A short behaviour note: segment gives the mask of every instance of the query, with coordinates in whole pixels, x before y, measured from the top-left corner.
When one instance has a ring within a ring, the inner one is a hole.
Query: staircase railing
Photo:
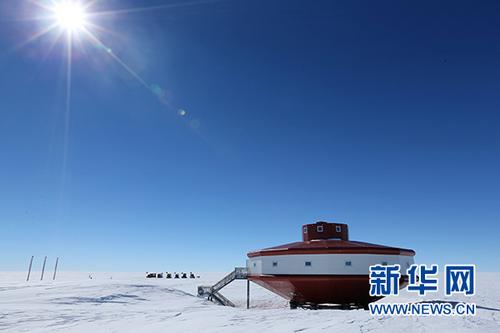
[[[203,297],[208,297],[208,300],[214,301],[222,305],[235,307],[235,305],[228,299],[222,295],[219,291],[233,281],[239,279],[247,279],[248,273],[246,267],[236,267],[235,269],[212,286],[198,286],[198,296]]]

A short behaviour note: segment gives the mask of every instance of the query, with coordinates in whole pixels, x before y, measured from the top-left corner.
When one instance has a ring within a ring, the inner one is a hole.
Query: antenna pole
[[[250,305],[250,280],[247,279],[247,309],[249,309]]]
[[[43,280],[45,267],[46,265],[47,256],[45,256],[44,259],[41,273],[41,277],[40,280]]]
[[[53,280],[57,279],[56,278],[56,274],[58,265],[59,256],[58,258],[57,256],[55,265],[54,269]]]
[[[33,263],[34,256],[31,256],[31,258],[28,271],[27,277],[26,281],[29,281],[31,271],[32,267],[32,263]]]

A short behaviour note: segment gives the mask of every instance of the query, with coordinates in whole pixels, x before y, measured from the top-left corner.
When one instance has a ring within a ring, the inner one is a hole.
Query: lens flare
[[[85,23],[86,14],[85,9],[80,3],[72,1],[66,1],[55,4],[53,10],[56,22],[59,27],[64,30],[72,32],[76,31],[81,30],[85,27]]]

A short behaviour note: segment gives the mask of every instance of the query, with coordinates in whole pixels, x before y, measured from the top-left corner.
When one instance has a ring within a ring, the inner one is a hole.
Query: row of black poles
[[[31,256],[30,262],[29,265],[27,277],[26,281],[29,281],[31,273],[34,257],[35,256]],[[47,257],[45,255],[42,267],[41,275],[40,280],[44,280],[43,279],[46,265]],[[58,265],[59,256],[58,258],[57,256],[54,268],[53,279],[54,281],[56,278],[56,276]]]

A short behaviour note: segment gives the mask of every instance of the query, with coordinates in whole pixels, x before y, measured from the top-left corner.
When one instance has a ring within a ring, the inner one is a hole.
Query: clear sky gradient
[[[349,223],[351,239],[415,249],[417,263],[476,263],[480,271],[499,271],[500,199],[500,5],[499,1],[212,1],[194,4],[178,1],[98,1],[91,9],[96,11],[175,4],[179,6],[101,16],[95,20],[109,31],[95,31],[98,37],[154,90],[165,92],[164,103],[102,49],[84,38],[74,49],[69,122],[65,120],[66,64],[64,39],[51,46],[50,36],[19,46],[41,23],[15,19],[36,10],[26,1],[6,0],[0,6],[0,270],[25,270],[31,255],[37,256],[36,268],[46,254],[52,264],[56,256],[61,256],[61,270],[136,271],[172,270],[221,271],[243,265],[248,251],[301,239],[300,225],[321,220]]]

